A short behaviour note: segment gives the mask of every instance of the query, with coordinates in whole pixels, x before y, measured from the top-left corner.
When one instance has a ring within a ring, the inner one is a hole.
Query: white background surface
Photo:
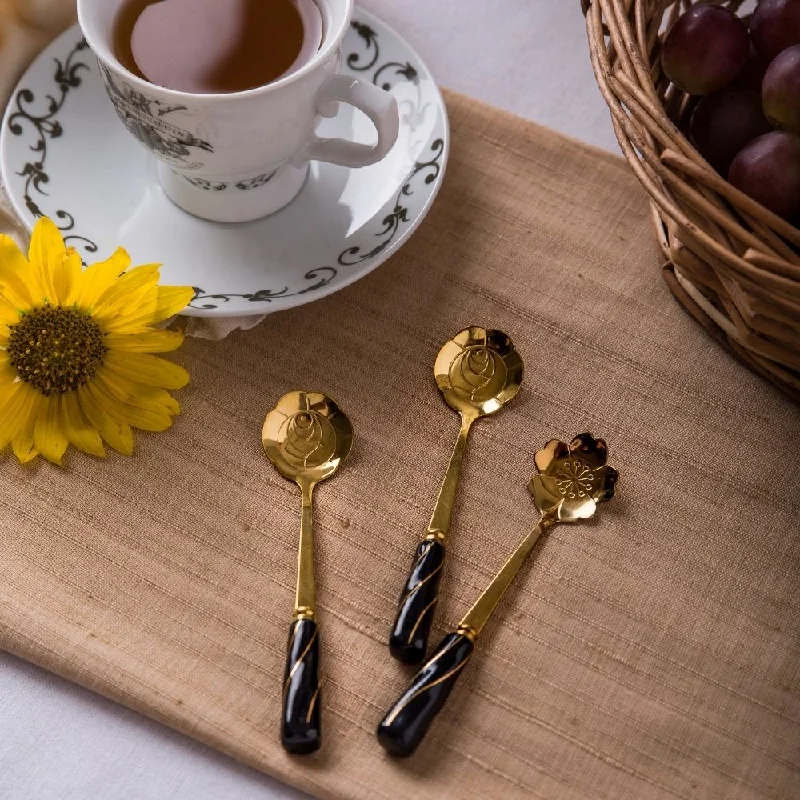
[[[4,800],[300,800],[305,797],[176,733],[8,655],[0,654],[0,797]],[[362,0],[363,6],[381,17],[407,38],[431,68],[440,83],[606,149],[617,150],[607,110],[596,87],[589,62],[584,24],[579,0]]]

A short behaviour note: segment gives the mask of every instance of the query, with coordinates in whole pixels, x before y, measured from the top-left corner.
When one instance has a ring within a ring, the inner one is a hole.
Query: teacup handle
[[[397,141],[400,124],[398,104],[395,98],[389,93],[370,83],[340,74],[331,77],[321,90],[317,98],[317,106],[321,111],[332,102],[343,102],[361,110],[373,122],[378,134],[378,143],[372,146],[336,138],[332,139],[315,137],[302,153],[303,159],[323,161],[354,168],[367,166],[378,162],[386,156]]]

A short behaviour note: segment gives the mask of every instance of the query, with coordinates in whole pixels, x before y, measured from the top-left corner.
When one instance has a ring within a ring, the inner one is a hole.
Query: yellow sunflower
[[[159,287],[159,265],[144,265],[130,269],[130,256],[120,248],[108,260],[83,268],[77,251],[66,247],[57,225],[47,218],[40,220],[34,230],[27,260],[10,237],[0,235],[0,451],[10,445],[20,462],[27,463],[39,455],[59,465],[69,445],[100,458],[105,456],[104,443],[122,454],[132,455],[134,447],[132,428],[159,432],[169,428],[181,407],[168,391],[184,387],[190,379],[186,369],[151,354],[176,350],[183,341],[182,334],[152,327],[184,309],[194,295],[191,287]]]

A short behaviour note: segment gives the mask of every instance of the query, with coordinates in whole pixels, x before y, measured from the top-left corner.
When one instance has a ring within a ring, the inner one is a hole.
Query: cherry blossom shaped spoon
[[[423,740],[433,720],[442,708],[473,651],[477,639],[501,599],[538,541],[554,525],[561,522],[569,523],[592,518],[599,504],[614,497],[618,473],[606,464],[607,454],[606,442],[587,433],[578,436],[569,444],[556,440],[551,441],[534,457],[538,472],[532,479],[529,487],[541,516],[540,522],[523,541],[489,586],[462,620],[457,630],[444,638],[429,661],[421,668],[407,689],[386,715],[377,730],[378,740],[389,754],[401,757],[411,756]]]

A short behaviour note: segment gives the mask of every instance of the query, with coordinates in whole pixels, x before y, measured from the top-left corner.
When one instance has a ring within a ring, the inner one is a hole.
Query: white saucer
[[[129,250],[134,263],[163,263],[162,281],[167,284],[196,286],[198,294],[184,313],[204,317],[235,317],[271,313],[313,301],[344,288],[376,268],[408,240],[429,211],[442,183],[449,151],[449,127],[443,99],[425,64],[406,42],[376,17],[358,9],[343,48],[343,71],[391,90],[398,100],[402,116],[400,138],[388,157],[377,165],[355,170],[315,162],[302,193],[289,207],[259,222],[230,225],[206,222],[186,214],[170,202],[156,180],[156,163],[121,125],[104,90],[94,58],[77,27],[66,32],[38,57],[21,81],[6,112],[0,137],[0,175],[17,212],[30,229],[41,214],[53,218],[88,263],[108,256],[119,244]],[[321,121],[320,133],[372,144],[377,136],[365,115],[343,106],[336,119]]]

